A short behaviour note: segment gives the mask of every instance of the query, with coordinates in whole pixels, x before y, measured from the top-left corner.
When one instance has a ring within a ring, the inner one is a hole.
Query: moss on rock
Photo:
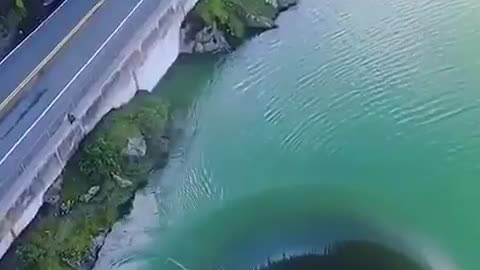
[[[190,31],[198,32],[204,27],[210,27],[215,31],[220,30],[225,35],[230,47],[237,47],[246,38],[256,33],[277,27],[274,21],[280,12],[297,3],[297,0],[200,0],[196,6],[186,19],[190,27]],[[201,43],[203,42],[196,37],[195,41]],[[195,36],[190,33],[189,36]]]

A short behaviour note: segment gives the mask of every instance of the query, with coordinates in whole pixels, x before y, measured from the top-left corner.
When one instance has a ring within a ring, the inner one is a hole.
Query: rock
[[[149,146],[151,151],[149,152],[155,159],[165,157],[167,157],[170,151],[170,139],[164,136],[156,136],[149,140]]]
[[[159,134],[157,133],[148,140],[148,144],[149,150],[148,154],[152,161],[154,161],[153,168],[158,169],[163,168],[167,163],[169,158],[171,143],[169,138],[164,134]]]
[[[100,186],[96,185],[91,187],[86,194],[84,194],[80,197],[80,201],[87,203],[94,197],[97,195],[100,190]]]
[[[128,138],[128,142],[126,147],[123,151],[123,154],[127,156],[128,157],[136,158],[140,158],[145,156],[147,151],[147,146],[145,138],[143,136],[139,136],[139,137]]]
[[[276,28],[277,26],[273,20],[273,19],[263,16],[256,16],[252,14],[247,14],[246,17],[246,23],[249,27],[263,29],[269,29]]]
[[[70,213],[73,206],[75,202],[71,200],[67,200],[69,201],[63,202],[61,203],[59,208],[59,215],[61,216],[65,216],[69,214]]]
[[[265,0],[266,3],[271,5],[276,8],[278,8],[278,0]]]
[[[194,43],[194,46],[193,51],[199,53],[204,53],[205,51],[205,50],[202,43],[198,42]]]
[[[126,188],[132,186],[133,184],[132,182],[119,176],[115,174],[112,175],[112,176],[115,182],[122,188]]]
[[[193,53],[194,47],[195,46],[194,41],[193,39],[189,37],[189,32],[191,31],[191,27],[190,24],[186,24],[180,31],[181,38],[180,47],[180,53],[185,53],[189,54]]]
[[[196,34],[195,41],[198,43],[206,43],[210,42],[213,37],[213,27],[206,27]]]
[[[44,199],[44,203],[51,205],[57,205],[61,198],[60,194],[61,192],[61,186],[63,179],[60,175],[55,181],[49,188],[45,194],[43,198]]]
[[[217,41],[211,40],[213,41],[204,44],[203,47],[203,51],[206,52],[213,52],[220,51],[221,49],[216,42]]]
[[[49,6],[57,1],[58,0],[43,0],[43,4],[42,2],[43,6],[47,7],[48,6]]]
[[[224,33],[217,29],[215,24],[212,26],[208,26],[199,31],[195,36],[194,40],[193,51],[197,53],[212,53],[230,51],[230,46],[226,40]]]
[[[79,270],[88,270],[92,269],[94,265],[98,258],[98,254],[100,250],[103,246],[104,245],[107,234],[106,232],[102,232],[94,238],[91,243],[87,257],[82,260],[82,261],[76,269]]]
[[[46,203],[50,205],[57,205],[61,198],[60,194],[50,194],[52,195],[45,194],[44,199],[44,203]]]
[[[103,245],[105,241],[107,233],[101,233],[93,239],[92,244],[90,249],[90,253],[95,254],[97,254],[100,249]]]
[[[299,0],[277,0],[278,6],[279,11],[284,11],[291,7],[296,5],[298,1]]]

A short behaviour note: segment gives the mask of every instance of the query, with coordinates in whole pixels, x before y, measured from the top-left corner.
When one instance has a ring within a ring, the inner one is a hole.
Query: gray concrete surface
[[[140,0],[124,0],[120,1],[108,0],[105,3],[80,31],[60,52],[47,66],[29,87],[28,93],[7,116],[0,120],[0,158],[8,153],[17,140],[31,125],[40,114],[46,106],[71,79],[95,52],[136,4]],[[43,58],[37,57],[36,44],[44,40],[44,36],[39,35],[29,40],[35,44],[32,48],[24,47],[30,51],[17,50],[15,54],[0,66],[0,79],[3,89],[13,90],[16,86]],[[148,16],[151,11],[147,8],[139,12],[144,16]],[[45,56],[49,52],[42,47],[39,54]],[[154,4],[154,1],[145,1],[146,6]],[[45,45],[46,49],[52,49],[56,44],[52,46]],[[0,177],[0,191],[4,181]],[[24,76],[20,76],[9,74],[17,72]],[[65,35],[68,31],[55,31]],[[0,175],[4,175],[1,170],[3,166],[0,163]],[[79,2],[97,2],[91,0]],[[74,22],[67,29],[73,28]],[[112,52],[119,48],[111,48]],[[78,20],[85,14],[81,16],[76,16]],[[69,1],[66,5],[76,1]],[[88,9],[80,11],[86,13]],[[52,18],[50,22],[57,22]],[[43,34],[40,30],[37,34]],[[110,57],[116,57],[112,53]],[[55,38],[58,41],[62,38]],[[108,58],[105,64],[109,63]]]
[[[0,90],[0,100],[3,100],[35,67],[60,41],[77,23],[95,4],[98,0],[84,0],[80,1],[70,0],[66,1],[53,16],[52,16],[16,49],[6,58],[0,61],[0,80],[2,88]]]

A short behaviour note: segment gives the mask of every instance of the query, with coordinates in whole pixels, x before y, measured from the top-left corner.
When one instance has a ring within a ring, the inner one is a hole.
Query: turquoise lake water
[[[280,27],[256,37],[234,52],[226,56],[181,58],[159,85],[157,93],[168,97],[176,109],[177,143],[167,169],[152,176],[150,185],[138,194],[132,214],[116,226],[101,254],[97,269],[247,269],[283,255],[318,251],[335,240],[368,239],[400,251],[439,270],[458,269],[479,270],[480,211],[480,2],[476,0],[388,0],[384,1],[322,0],[301,0],[299,6],[281,15],[278,21]]]

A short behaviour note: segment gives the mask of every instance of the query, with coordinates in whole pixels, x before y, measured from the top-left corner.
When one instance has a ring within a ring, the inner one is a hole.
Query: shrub
[[[97,183],[111,178],[112,174],[121,174],[121,147],[108,140],[108,136],[99,136],[95,142],[87,145],[82,149],[81,158],[79,164],[81,173],[85,175],[88,179],[94,183]]]

